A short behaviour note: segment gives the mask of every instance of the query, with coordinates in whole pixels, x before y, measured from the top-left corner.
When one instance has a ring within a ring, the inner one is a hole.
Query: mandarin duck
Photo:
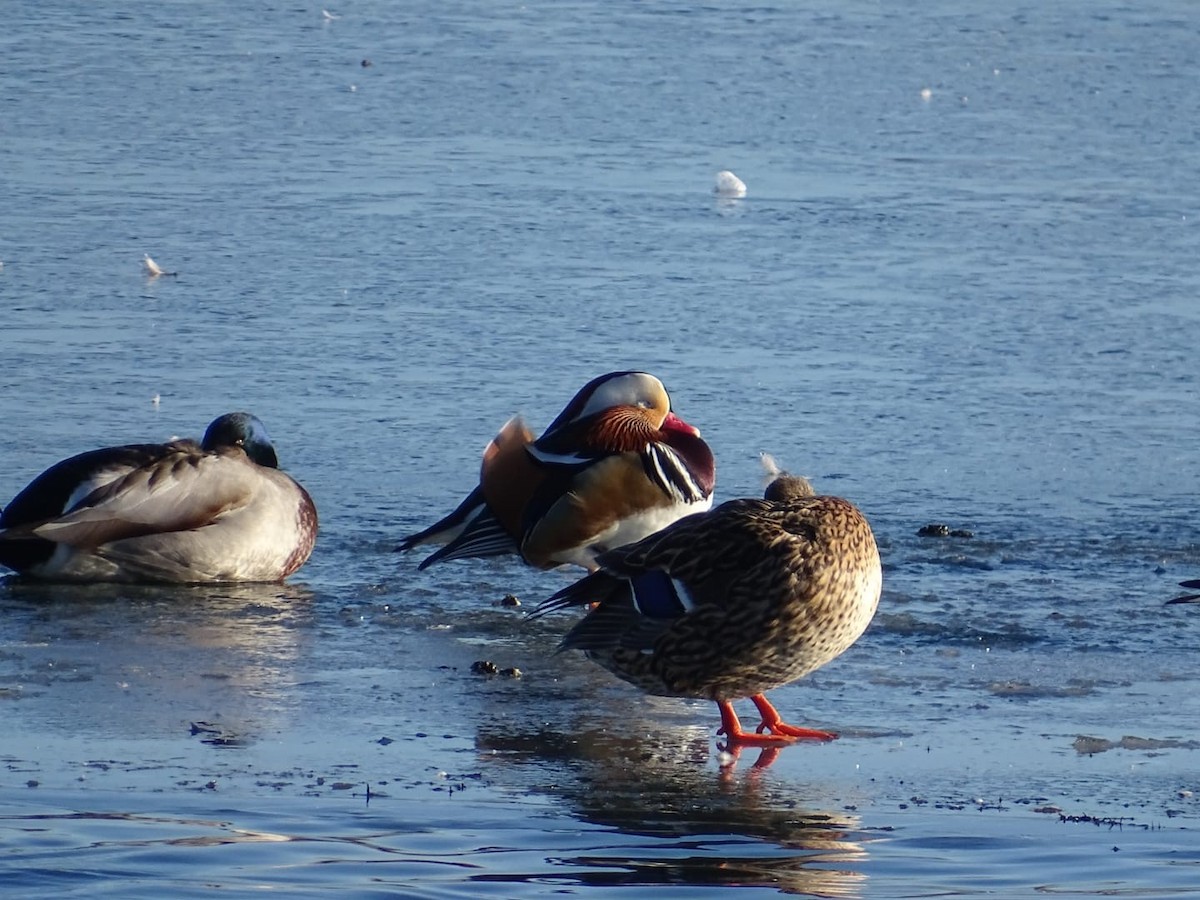
[[[530,565],[544,569],[570,563],[593,569],[597,554],[646,536],[688,514],[709,509],[715,480],[714,456],[696,429],[672,413],[668,394],[659,378],[643,372],[623,371],[599,376],[584,386],[538,439],[519,418],[510,419],[484,451],[479,484],[453,512],[427,529],[403,539],[398,551],[432,541],[446,544],[419,564],[421,569],[441,560],[515,554]]]
[[[828,740],[837,734],[785,724],[763,692],[798,679],[834,659],[857,641],[872,619],[881,594],[882,576],[878,548],[867,520],[849,501],[833,496],[816,496],[805,479],[781,474],[767,489],[764,499],[732,499],[710,511],[689,516],[640,541],[597,556],[598,569],[539,604],[532,616],[571,606],[593,607],[563,638],[558,650],[578,649],[617,676],[653,695],[714,700],[719,707],[727,749],[746,744],[774,748],[802,738]],[[755,703],[762,720],[754,733],[744,732],[731,701],[748,697]]]
[[[187,439],[110,447],[86,452],[57,463],[33,480],[0,514],[0,564],[25,576],[51,581],[143,581],[176,583],[278,581],[298,570],[313,550],[317,531],[317,512],[307,491],[278,468],[277,454],[259,418],[237,411],[213,420],[200,443]]]
[[[1166,602],[1169,604],[1200,603],[1200,594],[1189,594],[1177,597]],[[1200,579],[1180,582],[1178,586],[1194,591],[1200,590]]]

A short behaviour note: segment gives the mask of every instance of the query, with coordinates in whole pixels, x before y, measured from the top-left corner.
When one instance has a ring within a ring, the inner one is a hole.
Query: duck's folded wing
[[[610,454],[590,463],[556,467],[544,480],[525,510],[522,551],[526,559],[537,565],[547,564],[556,550],[580,546],[603,535],[628,516],[668,505],[671,499],[662,493],[647,474],[638,453]]]
[[[540,603],[530,615],[536,617],[566,607],[598,604],[563,637],[558,649],[592,651],[622,649],[643,651],[652,649],[659,637],[678,619],[691,611],[693,604],[686,587],[660,572],[648,572],[632,582],[601,571],[591,574]]]
[[[635,543],[607,551],[596,559],[602,569],[627,577],[635,577],[647,571],[660,570],[674,577],[696,582],[701,574],[711,576],[714,572],[739,571],[762,550],[764,539],[757,517],[767,508],[765,502],[757,499],[738,499],[725,502],[715,509],[688,515]]]
[[[221,515],[245,506],[254,497],[258,474],[241,453],[205,454],[181,450],[131,472],[91,493],[65,514],[29,527],[31,534],[48,540],[80,547],[94,547],[115,541],[151,534],[192,530],[212,523]]]
[[[177,449],[189,446],[199,449],[192,441],[182,441],[171,444],[141,444],[117,446],[88,451],[58,462],[42,473],[17,495],[0,514],[0,527],[9,528],[39,522],[61,514],[87,493],[136,469],[153,463]]]

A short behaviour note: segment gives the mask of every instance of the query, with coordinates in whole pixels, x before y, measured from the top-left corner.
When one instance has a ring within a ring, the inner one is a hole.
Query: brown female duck
[[[710,699],[718,704],[728,745],[778,746],[800,738],[831,739],[836,734],[787,725],[763,693],[800,678],[839,656],[859,638],[873,617],[881,594],[882,575],[878,549],[868,522],[850,502],[834,496],[813,496],[807,481],[782,474],[766,490],[766,499],[733,499],[708,512],[687,517],[637,543],[601,554],[596,560],[600,569],[544,601],[534,615],[564,607],[597,604],[563,639],[559,649],[578,649],[619,677],[654,695]],[[762,720],[753,734],[743,731],[731,701],[748,697],[756,704]]]

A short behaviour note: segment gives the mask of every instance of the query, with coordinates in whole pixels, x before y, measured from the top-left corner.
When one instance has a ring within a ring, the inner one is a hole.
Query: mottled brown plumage
[[[808,479],[802,476],[793,475],[780,468],[772,455],[763,452],[760,459],[766,478],[766,486],[763,499],[774,501],[781,501],[815,496],[816,492]]]
[[[600,555],[599,570],[549,599],[537,611],[599,602],[563,639],[561,649],[579,649],[613,673],[651,694],[715,700],[722,709],[723,729],[731,743],[779,743],[802,736],[827,738],[833,735],[783,725],[762,693],[800,678],[837,657],[857,640],[873,617],[881,591],[881,568],[876,544],[868,522],[852,504],[838,497],[812,496],[808,482],[785,475],[767,488],[768,499],[732,499],[712,511],[692,515],[637,543]],[[744,734],[728,702],[742,697],[752,697],[764,718],[758,735]]]

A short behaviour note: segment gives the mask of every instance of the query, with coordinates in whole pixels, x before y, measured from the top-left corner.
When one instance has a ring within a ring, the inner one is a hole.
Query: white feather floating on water
[[[163,270],[148,254],[144,254],[143,265],[148,276],[152,278],[157,278],[161,276],[176,276],[177,272]]]
[[[745,183],[730,170],[723,170],[717,173],[714,193],[724,197],[745,197],[747,189]]]

